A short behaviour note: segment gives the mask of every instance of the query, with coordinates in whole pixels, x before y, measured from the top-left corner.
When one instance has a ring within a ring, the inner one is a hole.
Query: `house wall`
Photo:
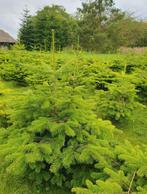
[[[0,43],[0,49],[6,49],[6,50],[10,48],[11,45],[14,45],[11,43]]]

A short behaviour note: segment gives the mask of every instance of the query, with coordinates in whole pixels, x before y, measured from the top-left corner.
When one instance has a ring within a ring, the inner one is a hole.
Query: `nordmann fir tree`
[[[90,178],[90,175],[93,170],[93,166],[89,172],[85,174],[85,170],[89,165],[91,166],[94,161],[95,155],[91,159],[92,145],[96,150],[95,140],[100,136],[103,140],[103,129],[100,129],[101,125],[109,125],[110,129],[106,134],[112,142],[113,131],[115,131],[114,127],[108,122],[108,123],[101,120],[97,120],[96,116],[92,111],[93,105],[81,97],[79,87],[67,86],[62,84],[56,80],[56,76],[54,42],[54,31],[52,31],[53,40],[52,51],[52,60],[53,76],[51,76],[51,82],[55,83],[51,87],[45,83],[41,86],[38,86],[33,92],[29,93],[25,100],[17,106],[15,104],[15,109],[11,116],[10,120],[12,124],[9,128],[9,136],[7,137],[7,141],[4,140],[2,145],[4,148],[1,153],[7,166],[6,168],[8,172],[17,175],[21,175],[29,179],[35,180],[37,184],[53,183],[59,186],[63,185],[70,188],[73,186],[81,186],[86,178]],[[104,161],[106,159],[104,155],[110,155],[107,145],[106,148],[102,148],[109,153],[101,153],[99,157],[104,157]],[[103,142],[104,141],[97,142],[100,147]],[[81,165],[83,165],[83,169],[79,169]],[[81,177],[82,173],[84,177]]]
[[[36,89],[29,91],[25,99],[15,105],[14,109],[10,117],[10,122],[8,127],[1,129],[0,144],[1,166],[5,167],[6,171],[11,175],[21,176],[29,181],[31,180],[42,188],[46,188],[51,184],[68,188],[70,189],[74,187],[73,191],[79,194],[94,193],[106,193],[117,194],[125,192],[144,192],[146,189],[146,167],[147,157],[139,147],[134,147],[128,142],[124,143],[118,142],[116,136],[119,132],[109,121],[99,120],[93,110],[95,104],[90,100],[84,99],[81,94],[81,89],[78,85],[74,84],[65,83],[57,79],[57,74],[55,59],[54,42],[53,40],[52,51],[52,74],[48,83],[36,86]],[[76,70],[73,75],[76,83]],[[54,39],[54,31],[52,31],[52,39]],[[87,184],[88,189],[84,188]]]

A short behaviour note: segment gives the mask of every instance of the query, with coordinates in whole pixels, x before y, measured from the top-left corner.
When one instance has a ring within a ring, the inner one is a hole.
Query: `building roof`
[[[13,37],[6,32],[0,29],[0,43],[15,43],[16,41]]]

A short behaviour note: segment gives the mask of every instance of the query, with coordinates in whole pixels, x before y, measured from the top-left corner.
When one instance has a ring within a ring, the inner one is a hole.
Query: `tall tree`
[[[74,37],[73,32],[74,29],[76,29],[76,23],[75,19],[68,14],[62,6],[53,5],[52,7],[48,6],[44,7],[41,11],[38,11],[36,16],[35,16],[36,36],[36,42],[41,44],[42,49],[43,48],[45,43],[47,44],[47,48],[50,49],[51,47],[51,30],[53,29],[55,30],[56,42],[56,47],[59,48],[59,47],[62,48],[71,45],[73,42]]]
[[[133,45],[143,47],[147,47],[147,22],[143,21],[138,21],[140,22],[136,22],[137,30],[141,33],[139,34],[138,32],[138,37],[135,30],[136,37],[135,44]]]
[[[80,28],[81,46],[86,49],[87,49],[88,51],[90,46],[91,50],[97,50],[102,49],[107,46],[105,46],[105,44],[107,41],[107,34],[105,28],[106,28],[106,24],[112,11],[114,8],[114,4],[113,0],[92,0],[87,2],[82,3],[82,8],[78,9],[79,23]]]
[[[30,49],[29,50],[33,47],[39,49],[45,50],[49,50],[51,47],[51,32],[53,28],[55,30],[56,42],[56,47],[57,49],[66,47],[71,45],[74,44],[76,38],[77,24],[76,19],[66,12],[66,10],[61,6],[54,5],[52,6],[47,6],[42,9],[43,10],[39,10],[35,16],[30,16],[28,10],[24,10],[24,14],[19,34],[21,43],[25,45],[26,49]]]
[[[30,14],[30,12],[26,7],[24,10],[23,17],[20,30],[19,31],[19,35],[20,43],[24,44],[25,48],[28,50],[32,50],[34,45],[34,36],[35,32],[34,29],[33,18]]]

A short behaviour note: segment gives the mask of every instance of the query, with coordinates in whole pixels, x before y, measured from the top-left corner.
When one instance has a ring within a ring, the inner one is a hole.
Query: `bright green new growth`
[[[104,91],[98,92],[97,97],[97,108],[101,110],[103,117],[112,120],[120,120],[124,118],[128,118],[134,109],[137,105],[137,102],[135,102],[136,94],[135,88],[133,84],[129,83],[125,80],[122,79],[115,83],[108,86],[108,91]]]
[[[105,138],[111,139],[113,142],[113,132],[115,129],[109,122],[105,122],[101,120],[97,120],[96,116],[91,109],[92,105],[86,101],[83,100],[76,91],[68,87],[62,88],[62,91],[59,87],[55,95],[53,95],[48,86],[42,86],[41,90],[39,89],[30,95],[25,101],[26,102],[19,104],[20,108],[15,110],[10,119],[10,122],[14,124],[9,128],[10,132],[7,143],[2,141],[3,147],[1,154],[8,166],[6,170],[10,173],[23,176],[24,174],[30,179],[36,179],[37,184],[49,181],[60,186],[64,185],[70,188],[75,185],[81,185],[76,178],[79,170],[78,165],[83,165],[84,170],[87,165],[92,165],[96,159],[96,157],[100,158],[103,162],[107,163],[105,156],[106,157],[112,157],[107,144]],[[104,135],[104,127],[108,125],[108,130]],[[102,151],[97,156],[96,150]],[[5,134],[5,130],[2,130],[2,134]],[[91,172],[86,175],[89,177]],[[100,148],[102,144],[104,148]],[[84,176],[83,178],[82,183],[84,180]]]
[[[122,79],[123,64],[121,63],[124,59],[113,56],[106,59],[102,56],[98,58],[84,53],[78,53],[78,58],[72,55],[57,54],[56,59],[53,56],[55,52],[51,54],[41,53],[32,53],[17,51],[21,54],[19,60],[13,57],[18,53],[14,51],[2,54],[1,67],[1,75],[3,79],[8,78],[17,82],[14,82],[20,84],[20,78],[15,75],[16,70],[20,73],[22,82],[26,83],[22,96],[17,97],[16,103],[10,101],[11,108],[2,113],[2,121],[0,131],[0,157],[1,169],[7,174],[13,177],[18,177],[32,183],[40,188],[39,192],[44,189],[48,190],[50,185],[57,187],[57,186],[71,190],[78,194],[95,194],[100,193],[117,194],[125,192],[145,193],[147,172],[146,165],[147,161],[146,152],[146,145],[142,148],[119,139],[122,133],[108,120],[104,120],[101,118],[108,118],[116,122],[116,120],[122,121],[128,117],[135,108],[138,97],[136,93],[137,85],[144,86],[144,77],[140,79],[136,79],[143,74],[146,62],[146,56],[142,57],[142,64],[137,66],[134,59],[134,68],[130,74],[129,64],[126,69],[126,73]],[[56,79],[56,93],[52,86],[54,78]],[[5,97],[4,95],[7,91],[2,90],[1,95]],[[132,58],[128,59],[127,63],[132,62]],[[4,114],[8,116],[4,119]],[[55,77],[52,77],[55,71]],[[115,65],[120,63],[122,65]]]

